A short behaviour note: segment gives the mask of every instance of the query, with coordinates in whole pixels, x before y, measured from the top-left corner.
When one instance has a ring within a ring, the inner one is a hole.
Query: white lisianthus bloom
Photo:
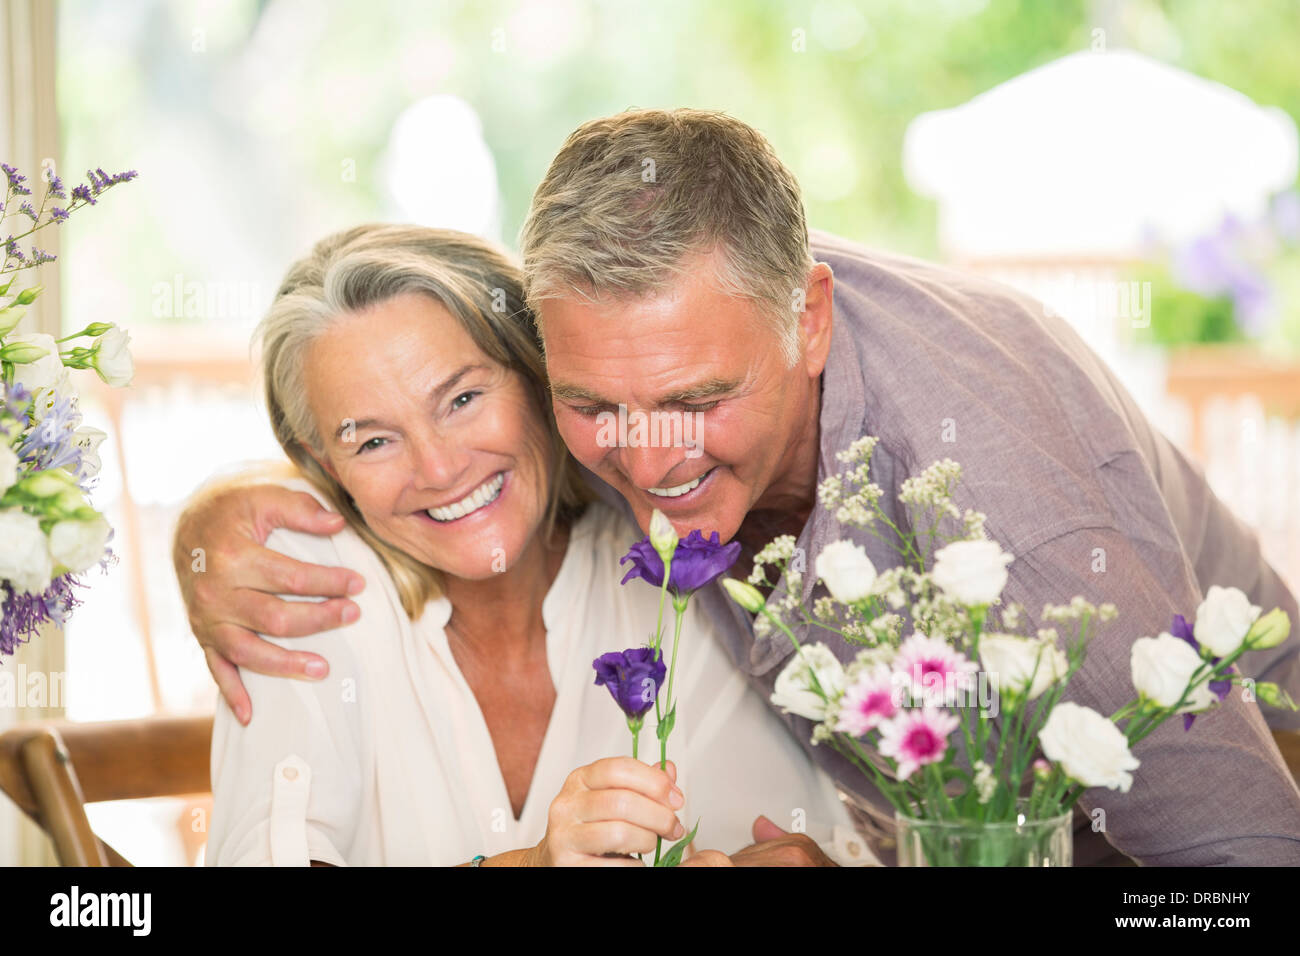
[[[1068,778],[1087,787],[1102,786],[1127,793],[1132,784],[1132,772],[1141,764],[1131,753],[1124,733],[1111,721],[1097,711],[1069,702],[1061,702],[1054,707],[1038,736],[1043,752],[1048,759],[1060,766]]]
[[[129,334],[115,325],[96,340],[91,366],[107,384],[113,387],[122,387],[130,384],[134,374],[134,364],[129,348]]]
[[[827,545],[818,556],[815,563],[815,570],[818,576],[825,584],[834,599],[845,604],[852,604],[865,598],[870,594],[876,579],[876,570],[862,547],[848,540],[838,540]]]
[[[1246,640],[1249,647],[1255,650],[1270,649],[1284,643],[1290,634],[1290,617],[1278,607],[1257,619],[1248,634]]]
[[[1007,565],[1014,560],[1013,556],[1003,551],[996,541],[982,540],[954,542],[937,551],[931,576],[935,584],[948,596],[963,605],[974,606],[992,604],[1000,595],[1008,579]]]
[[[648,537],[652,546],[663,560],[667,561],[675,552],[679,539],[674,527],[664,513],[657,508],[653,510],[649,527]]]
[[[40,593],[50,586],[52,567],[44,534],[37,519],[19,509],[0,510],[0,579],[7,580],[16,592]]]
[[[8,336],[4,345],[8,346],[25,343],[45,350],[45,354],[36,360],[14,365],[14,384],[22,385],[30,395],[34,395],[44,388],[56,386],[67,378],[67,371],[60,356],[60,347],[52,335],[41,333],[21,333]]]
[[[826,719],[830,705],[840,696],[845,686],[845,675],[839,660],[823,643],[802,647],[802,653],[797,652],[776,679],[770,702],[786,711],[819,722]],[[812,674],[830,701],[825,700],[813,689]]]
[[[743,608],[751,613],[758,613],[762,611],[765,605],[765,600],[762,594],[751,584],[723,576],[722,585],[732,599]]]
[[[1231,654],[1239,648],[1254,622],[1260,616],[1261,607],[1250,604],[1247,595],[1236,587],[1225,588],[1212,584],[1196,612],[1193,632],[1197,641],[1214,656],[1221,657]]]
[[[19,460],[16,454],[6,445],[0,445],[0,496],[16,482],[19,468]]]
[[[106,433],[99,429],[89,426],[83,426],[76,429],[73,436],[73,444],[81,449],[81,465],[79,476],[84,479],[97,475],[101,467],[101,461],[98,454],[98,448],[107,437]]]
[[[1037,699],[1054,683],[1064,677],[1068,671],[1069,663],[1067,655],[1052,643],[1028,639],[1000,633],[990,633],[981,637],[979,647],[981,661],[994,689],[1000,693],[1024,694],[1028,700]]]
[[[1134,642],[1131,652],[1131,671],[1133,683],[1138,692],[1164,708],[1172,707],[1181,699],[1194,674],[1205,662],[1189,643],[1166,632],[1155,638],[1143,637]],[[1208,681],[1204,681],[1194,688],[1186,704],[1176,713],[1193,713],[1206,710],[1218,702],[1208,685]]]
[[[55,523],[49,532],[49,551],[54,564],[75,573],[84,571],[95,565],[103,558],[110,530],[109,523],[101,516],[88,521],[65,520]]]

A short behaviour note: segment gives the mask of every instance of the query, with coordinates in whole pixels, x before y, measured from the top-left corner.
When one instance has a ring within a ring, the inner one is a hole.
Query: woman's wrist
[[[526,848],[507,852],[488,857],[481,862],[480,866],[524,867],[540,865],[536,862],[535,853],[535,848]]]

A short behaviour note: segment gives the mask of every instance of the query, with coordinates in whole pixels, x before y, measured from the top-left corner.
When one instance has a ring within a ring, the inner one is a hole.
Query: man
[[[1256,539],[1213,495],[1200,472],[1150,426],[1113,375],[1067,324],[1010,290],[912,259],[878,253],[818,232],[809,240],[798,185],[758,132],[722,114],[682,110],[630,112],[584,124],[564,144],[535,195],[521,241],[529,302],[537,316],[561,434],[601,494],[645,527],[657,507],[682,531],[701,527],[741,541],[746,560],[777,534],[792,534],[809,560],[844,532],[816,501],[817,481],[838,470],[835,453],[866,433],[879,437],[871,472],[892,509],[903,480],[939,458],[955,458],[964,468],[956,503],[988,514],[987,533],[1015,557],[1003,601],[1023,604],[1035,627],[1041,607],[1079,595],[1118,606],[1120,619],[1100,631],[1066,698],[1109,714],[1133,697],[1128,658],[1133,640],[1167,631],[1175,614],[1192,615],[1209,585],[1238,586],[1266,610],[1278,605],[1297,619],[1296,600],[1260,554]],[[1300,864],[1300,796],[1256,703],[1235,692],[1187,733],[1172,719],[1134,748],[1141,764],[1130,792],[1090,789],[1081,800],[1078,862],[1095,859],[1100,839],[1145,865]],[[217,682],[243,720],[248,710],[234,664],[269,673],[310,676],[311,655],[285,652],[250,633],[307,634],[346,621],[347,572],[299,566],[257,546],[275,525],[328,534],[337,523],[281,488],[245,489],[199,500],[178,525],[175,559],[193,625]],[[782,634],[755,637],[751,619],[714,585],[698,596],[722,628],[734,660],[766,696],[793,648]],[[606,415],[687,412],[701,424],[699,447],[609,442]],[[1300,695],[1299,627],[1284,645],[1242,657],[1242,672]],[[874,786],[824,745],[813,754],[883,827],[891,812]],[[814,845],[760,821],[750,859],[768,863],[774,850],[803,862],[823,862]],[[190,574],[190,551],[201,541],[223,558],[202,575]],[[899,562],[875,537],[859,539],[878,569]],[[334,596],[322,605],[286,604],[270,596],[281,592]],[[1270,710],[1272,727],[1300,728],[1300,714]],[[809,747],[810,723],[788,716],[790,730]],[[845,661],[857,650],[841,642],[831,648]],[[807,574],[803,597],[810,599],[816,582]]]

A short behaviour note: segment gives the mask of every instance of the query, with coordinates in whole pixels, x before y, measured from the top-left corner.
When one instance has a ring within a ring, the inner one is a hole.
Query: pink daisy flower
[[[947,737],[961,725],[959,719],[950,713],[930,707],[904,710],[894,718],[880,724],[881,737],[879,748],[880,753],[898,762],[898,779],[905,780],[921,766],[942,760],[947,748]]]
[[[837,722],[834,730],[861,738],[883,721],[895,716],[898,710],[890,668],[878,665],[862,672],[845,691],[840,701]]]
[[[974,688],[978,666],[942,639],[929,637],[917,631],[901,644],[893,663],[894,671],[908,677],[913,700],[931,706],[943,705],[955,706],[958,691],[968,691]]]

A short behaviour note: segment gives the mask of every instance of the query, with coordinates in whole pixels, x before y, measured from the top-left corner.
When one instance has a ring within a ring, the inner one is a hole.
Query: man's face
[[[814,349],[805,349],[793,369],[784,367],[778,333],[750,300],[724,294],[716,288],[707,255],[689,262],[682,280],[658,296],[592,303],[577,296],[545,300],[540,309],[555,416],[562,436],[576,458],[627,498],[643,531],[656,507],[665,513],[681,535],[695,528],[731,540],[751,508],[779,506],[784,477],[811,441],[815,469],[817,388],[825,357],[820,328],[814,332]],[[638,414],[653,421],[674,412],[682,416],[681,442],[664,444],[660,428],[645,428],[647,441],[635,441],[634,423]],[[620,404],[626,406],[626,440],[611,441]],[[825,271],[824,299],[825,341],[829,341],[829,269]]]

